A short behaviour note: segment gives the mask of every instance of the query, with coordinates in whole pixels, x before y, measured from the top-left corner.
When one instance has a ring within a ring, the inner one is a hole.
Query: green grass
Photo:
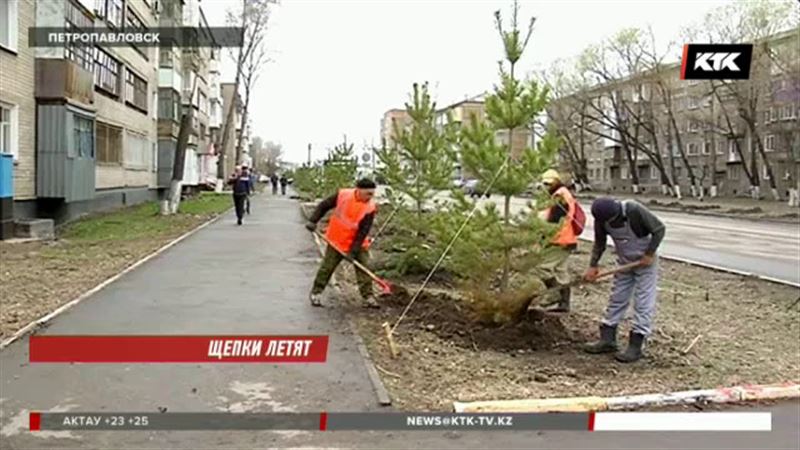
[[[157,202],[151,202],[118,210],[104,214],[90,216],[67,225],[61,233],[61,237],[70,240],[85,241],[129,240],[147,237],[153,237],[183,229],[187,227],[197,219],[193,216],[209,216],[222,212],[231,207],[232,203],[229,195],[204,192],[198,197],[182,201],[179,210],[179,214],[171,216],[160,216],[159,211],[159,206]]]

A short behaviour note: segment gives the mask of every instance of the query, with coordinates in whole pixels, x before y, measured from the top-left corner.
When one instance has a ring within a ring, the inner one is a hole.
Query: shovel
[[[530,297],[520,312],[520,315],[527,311],[531,304],[535,299],[540,297],[562,289],[566,287],[572,287],[587,283],[591,283],[614,274],[632,269],[640,266],[640,262],[636,261],[631,263],[625,264],[603,272],[600,272],[593,281],[584,280],[583,278],[579,278],[564,285],[560,285],[552,287]],[[555,301],[540,306],[543,308],[556,304],[560,301]]]
[[[390,283],[379,277],[362,264],[337,248],[329,241],[325,235],[317,231],[314,231],[315,234],[326,242],[328,246],[332,248],[342,255],[346,259],[351,262],[354,266],[366,274],[381,288],[382,294],[386,295],[392,293],[392,288]]]

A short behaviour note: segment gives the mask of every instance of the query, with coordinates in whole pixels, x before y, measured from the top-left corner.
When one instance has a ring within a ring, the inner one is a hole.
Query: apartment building
[[[708,81],[680,80],[680,64],[676,63],[660,68],[658,73],[644,73],[611,85],[595,86],[592,90],[554,101],[548,109],[560,130],[569,141],[560,152],[562,169],[574,172],[579,170],[566,145],[582,145],[587,177],[593,189],[610,192],[633,193],[634,179],[641,193],[663,192],[662,173],[655,162],[660,162],[671,180],[685,196],[691,193],[691,175],[706,195],[741,196],[751,195],[750,185],[757,177],[761,195],[768,195],[773,181],[779,195],[785,199],[790,189],[797,189],[800,161],[800,79],[800,31],[794,30],[770,37],[767,41],[771,49],[783,55],[793,55],[782,64],[768,61],[754,62],[750,81],[737,91],[719,90],[716,96]],[[620,127],[635,126],[618,118],[613,103],[628,115],[648,114],[657,131],[654,136],[645,129],[630,128],[626,140],[638,135],[637,142],[620,142]],[[740,113],[743,98],[750,99],[755,106],[752,128]],[[586,101],[594,101],[602,107],[579,110]],[[601,122],[617,124],[611,127],[601,127],[591,116],[606,118]],[[588,120],[578,123],[580,116]],[[667,88],[667,96],[660,88]]]
[[[219,57],[219,47],[178,47],[174,45],[160,48],[158,96],[159,100],[158,135],[159,158],[158,183],[160,187],[168,187],[172,174],[181,118],[184,112],[190,115],[190,129],[184,164],[182,184],[185,191],[191,191],[206,187],[213,188],[216,176],[209,186],[208,172],[210,167],[216,164],[211,138],[210,125],[211,66]],[[193,27],[203,40],[213,41],[206,18],[198,0],[164,0],[159,20],[162,27]]]
[[[33,94],[35,82],[35,60],[34,49],[28,45],[28,28],[35,26],[35,7],[34,0],[0,0],[0,83],[0,153],[11,155],[12,172],[10,195],[0,195],[0,238],[7,238],[13,236],[14,203],[19,203],[18,209],[20,213],[24,206],[34,204],[36,192],[35,121],[36,106]]]
[[[401,129],[407,126],[410,122],[410,117],[405,109],[389,109],[384,115],[381,121],[381,143],[388,148],[395,146],[395,126]]]
[[[233,122],[229,127],[227,140],[225,148],[218,149],[218,152],[224,154],[224,170],[223,179],[233,172],[236,162],[236,149],[237,141],[241,128],[241,118],[243,111],[243,103],[241,97],[237,91],[235,94],[235,87],[234,83],[228,82],[226,83],[221,83],[220,88],[222,96],[222,117],[220,127],[220,133],[224,130],[229,106],[233,103],[234,107],[233,113],[231,117]],[[243,149],[247,147],[244,142]]]

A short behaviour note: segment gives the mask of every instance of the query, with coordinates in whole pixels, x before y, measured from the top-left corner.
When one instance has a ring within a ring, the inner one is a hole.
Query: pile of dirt
[[[753,214],[762,213],[764,212],[762,208],[755,206],[757,207],[743,208],[731,208],[726,211],[727,213],[736,214]]]

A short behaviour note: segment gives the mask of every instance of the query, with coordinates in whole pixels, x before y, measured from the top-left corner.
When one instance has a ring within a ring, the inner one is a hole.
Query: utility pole
[[[308,165],[311,166],[311,162],[312,162],[311,158],[311,154],[312,144],[310,143],[309,142],[307,150],[308,154],[307,159]]]

